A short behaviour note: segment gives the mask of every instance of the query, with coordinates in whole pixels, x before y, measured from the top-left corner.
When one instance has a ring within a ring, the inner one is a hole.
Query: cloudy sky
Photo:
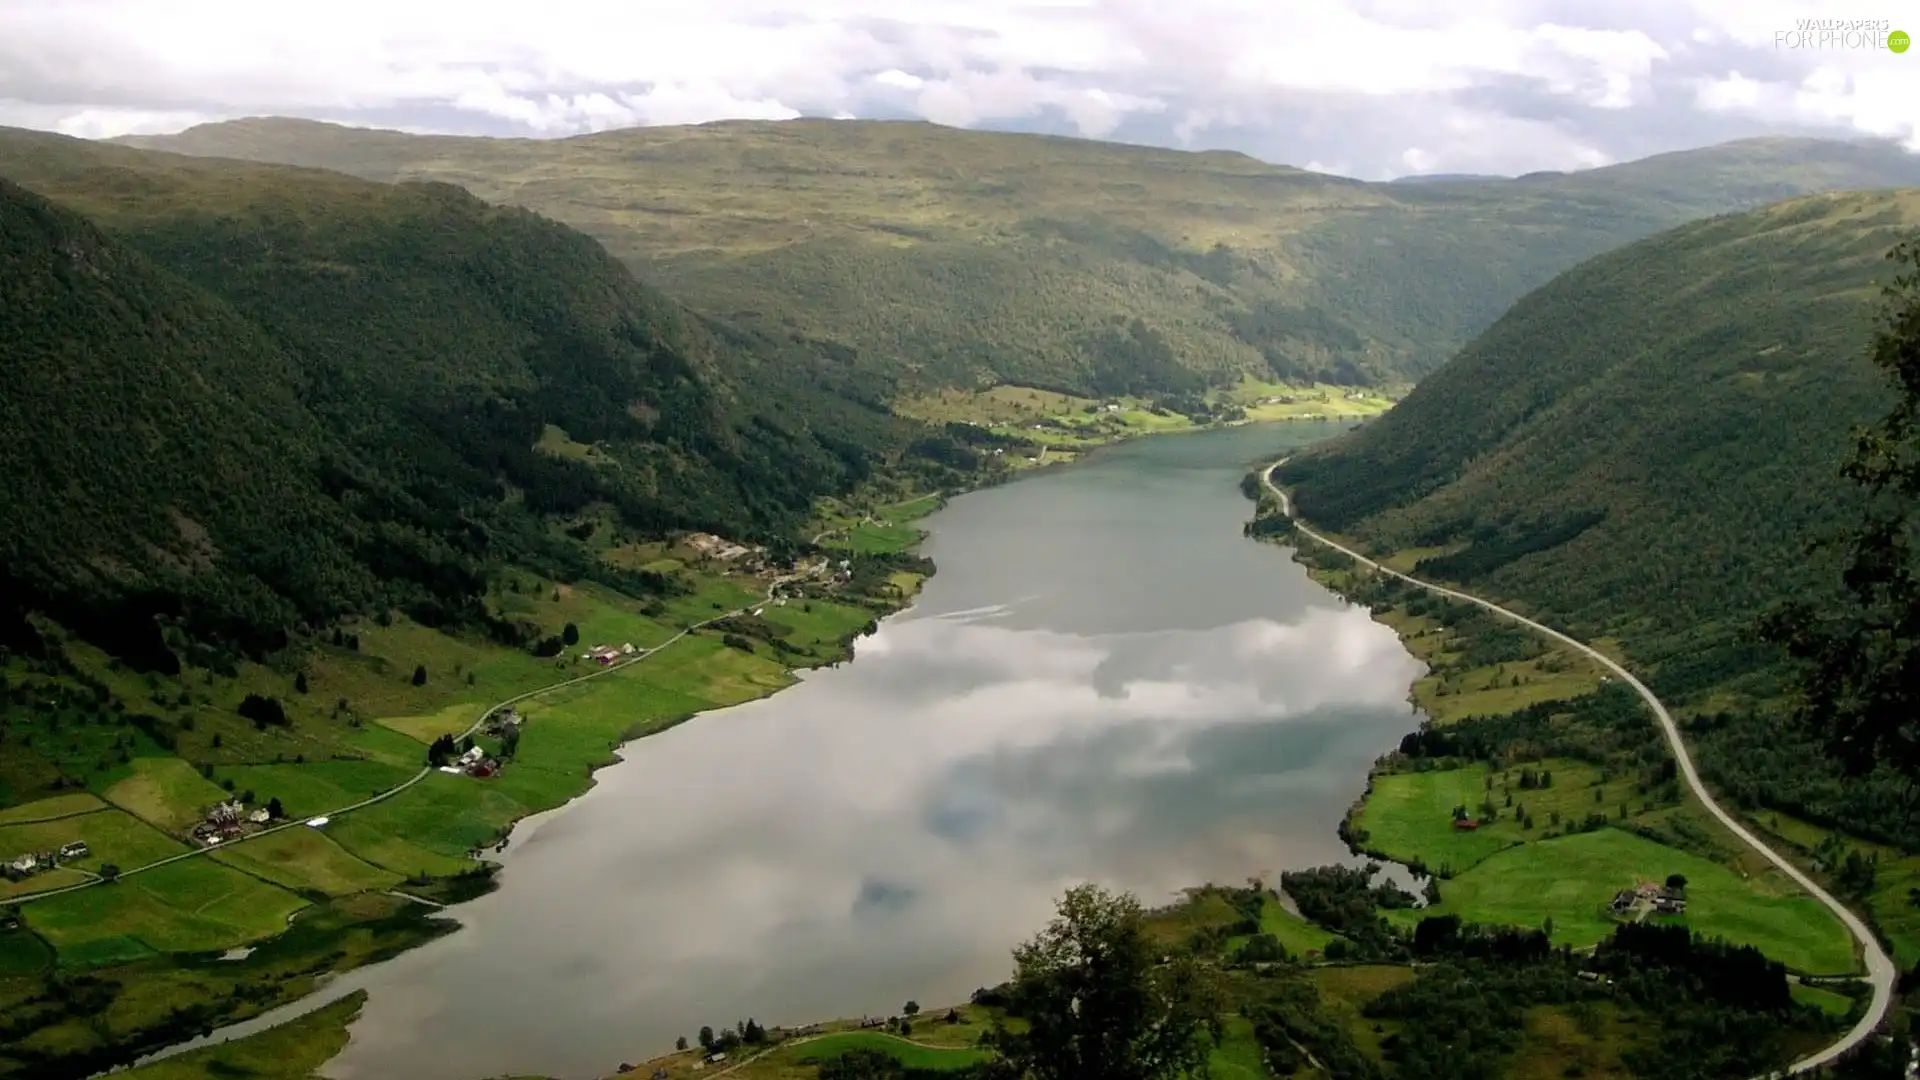
[[[1765,132],[1892,136],[1920,150],[1920,48],[1897,55],[1874,41],[1844,40],[1800,48],[1781,36],[1809,19],[1838,19],[1920,34],[1920,10],[1909,0],[1050,0],[174,0],[0,0],[0,123],[92,136],[173,131],[206,120],[273,113],[422,131],[557,136],[622,126],[801,116],[921,117],[946,124],[1082,135],[1181,147],[1238,149],[1265,159],[1371,178],[1430,171],[1514,172],[1593,165]]]

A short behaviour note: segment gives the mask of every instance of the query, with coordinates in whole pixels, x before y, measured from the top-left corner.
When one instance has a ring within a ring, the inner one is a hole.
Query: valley
[[[0,128],[0,332],[12,381],[0,411],[0,857],[0,1076],[81,1077],[142,1058],[129,1077],[596,1077],[1001,1078],[1040,1024],[1026,952],[1008,982],[1007,948],[1043,924],[1064,882],[1097,881],[1137,900],[1146,978],[1204,985],[1214,1075],[1359,1080],[1615,1077],[1740,1080],[1789,1062],[1877,1080],[1908,1044],[1899,975],[1920,961],[1920,846],[1895,764],[1853,773],[1795,710],[1803,669],[1754,627],[1787,600],[1844,612],[1837,555],[1803,547],[1879,504],[1835,479],[1853,427],[1888,413],[1888,321],[1874,322],[1889,250],[1920,228],[1918,160],[1888,143],[1759,138],[1575,173],[1371,184],[1241,157],[890,122],[733,122],[542,140],[460,139],[263,118],[101,143]]]

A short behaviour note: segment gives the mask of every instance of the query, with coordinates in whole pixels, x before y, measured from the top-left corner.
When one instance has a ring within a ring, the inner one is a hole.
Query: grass
[[[1323,951],[1337,936],[1287,910],[1277,902],[1270,900],[1262,910],[1260,926],[1262,932],[1273,935],[1293,956],[1302,956]]]
[[[325,828],[348,850],[369,861],[403,874],[412,874],[423,868],[392,864],[356,842],[369,832],[378,837],[403,838],[407,844],[457,860],[471,849],[490,841],[503,827],[525,812],[525,806],[504,796],[487,782],[435,772],[400,794],[331,823]]]
[[[1415,976],[1410,967],[1389,965],[1354,965],[1315,968],[1309,974],[1309,978],[1319,992],[1322,1005],[1330,1015],[1341,1020],[1349,1030],[1361,1049],[1377,1060],[1381,1058],[1381,1042],[1399,1029],[1399,1022],[1390,1020],[1376,1023],[1363,1017],[1362,1011],[1365,1005],[1387,991],[1410,982]]]
[[[1414,682],[1409,698],[1438,725],[1471,716],[1508,714],[1541,702],[1574,698],[1598,688],[1603,673],[1596,663],[1583,655],[1540,639],[1540,654],[1524,660],[1486,665],[1465,665],[1459,659],[1461,636],[1430,617],[1413,615],[1398,607],[1373,612],[1374,619],[1394,629],[1411,654],[1428,664],[1429,671]],[[1309,571],[1325,584],[1331,576],[1326,571]]]
[[[1264,1054],[1254,1035],[1254,1027],[1251,1021],[1239,1016],[1224,1017],[1221,1043],[1212,1051],[1208,1064],[1210,1076],[1226,1080],[1265,1080],[1269,1075],[1264,1065]]]
[[[461,734],[473,726],[491,702],[468,700],[454,703],[428,713],[377,718],[381,726],[403,735],[424,746],[444,734]]]
[[[322,814],[354,804],[400,784],[425,766],[424,751],[413,765],[405,766],[376,761],[326,761],[290,764],[226,767],[215,771],[220,781],[231,781],[236,792],[253,791],[255,805],[263,805],[277,796],[289,817],[301,818]]]
[[[106,805],[99,797],[87,792],[75,792],[70,794],[57,795],[0,810],[0,826],[55,820],[100,809]]]
[[[918,545],[925,535],[922,531],[903,524],[862,521],[844,533],[825,539],[821,546],[844,549],[863,554],[891,554],[907,550]]]
[[[11,1023],[27,1020],[27,1012],[13,1012],[38,995],[40,1006],[29,1036],[9,1038],[3,1056],[24,1045],[79,1054],[159,1040],[167,1041],[198,1034],[201,1023],[219,1024],[248,1018],[312,991],[321,978],[391,956],[412,945],[447,932],[452,925],[418,905],[380,894],[360,894],[308,908],[284,934],[265,942],[244,959],[229,962],[201,956],[155,956],[135,939],[103,943],[92,951],[103,962],[134,961],[92,971],[92,993],[65,1003],[42,997],[43,980],[0,979],[0,1010]],[[247,1045],[278,1045],[289,1058],[294,1050],[270,1036],[248,1040]],[[311,1059],[295,1074],[306,1077]]]
[[[202,818],[207,808],[227,798],[227,793],[204,777],[188,762],[176,757],[136,758],[131,764],[132,774],[108,788],[103,794],[107,801],[170,833],[183,834]]]
[[[18,881],[0,878],[0,900],[8,900],[80,884],[93,880],[93,876],[76,869],[61,867],[51,871],[45,871]]]
[[[787,628],[790,632],[785,639],[791,644],[811,652],[837,655],[842,641],[862,628],[874,618],[874,613],[865,607],[822,600],[790,600],[787,604],[765,607],[763,617],[768,621]],[[898,587],[906,588],[913,583],[895,582]],[[917,575],[904,574],[900,576],[918,580]]]
[[[1525,1010],[1523,1020],[1525,1037],[1506,1074],[1513,1080],[1559,1080],[1564,1077],[1581,1076],[1591,1080],[1631,1080],[1633,1073],[1621,1060],[1622,1053],[1635,1046],[1638,1023],[1611,1002],[1598,1003],[1584,1022],[1568,1009],[1558,1006],[1534,1006]]]
[[[241,1077],[256,1080],[308,1080],[344,1048],[348,1040],[348,1026],[357,1017],[366,1000],[366,991],[357,991],[312,1012],[248,1037],[191,1051],[120,1074],[133,1080],[234,1080]]]
[[[1866,897],[1866,905],[1874,925],[1890,942],[1895,961],[1905,970],[1920,962],[1920,904],[1915,903],[1916,890],[1920,890],[1920,857],[1894,848],[1848,838],[1841,833],[1845,846],[1877,859],[1874,885]],[[1776,839],[1778,848],[1817,873],[1812,854],[1835,832],[1783,813],[1769,811],[1752,822]]]
[[[1847,1018],[1855,1009],[1856,1002],[1847,995],[1820,987],[1795,983],[1790,986],[1791,998],[1800,1003],[1814,1006],[1830,1016],[1841,1019]]]
[[[276,832],[212,854],[210,858],[291,891],[310,890],[334,896],[398,886],[403,875],[371,865],[350,854],[322,832],[307,827]]]
[[[1719,864],[1612,827],[1530,843],[1494,854],[1441,886],[1441,903],[1427,910],[1390,912],[1390,917],[1407,926],[1428,915],[1453,913],[1470,922],[1538,927],[1551,920],[1553,941],[1578,947],[1593,944],[1611,932],[1615,924],[1605,909],[1616,890],[1679,872],[1688,879],[1688,911],[1684,916],[1662,917],[1706,935],[1753,946],[1797,972],[1838,975],[1855,969],[1852,943],[1843,926],[1817,900],[1790,891],[1770,878],[1743,878]]]
[[[1458,769],[1411,772],[1376,773],[1355,824],[1366,832],[1365,848],[1402,863],[1420,862],[1436,871],[1459,873],[1502,850],[1555,832],[1551,815],[1558,814],[1569,824],[1596,810],[1611,811],[1613,804],[1593,798],[1597,789],[1606,794],[1597,769],[1571,760],[1549,759],[1527,767],[1551,773],[1551,787],[1526,791],[1518,788],[1518,768],[1494,771],[1481,764]],[[1481,818],[1481,801],[1492,800],[1498,817],[1471,832],[1454,828],[1452,810],[1464,804],[1471,816]],[[1534,827],[1527,830],[1515,815],[1522,809],[1533,818]]]
[[[19,929],[8,931],[0,931],[0,978],[4,978],[35,974],[44,970],[52,964],[55,953],[37,935]]]
[[[288,917],[307,904],[301,898],[204,857],[169,865],[116,882],[27,904],[20,910],[27,924],[55,947],[63,966],[144,949],[160,952],[196,952],[218,950],[276,935],[286,927]]]
[[[153,827],[121,810],[103,809],[84,814],[47,821],[0,827],[0,857],[55,849],[74,840],[86,841],[90,849],[89,856],[67,865],[95,871],[103,864],[110,863],[126,868],[142,865],[188,850],[185,845],[161,833]],[[46,887],[43,878],[29,879],[35,890]]]
[[[792,1049],[801,1063],[829,1060],[855,1050],[870,1050],[886,1054],[910,1068],[945,1070],[962,1068],[984,1060],[989,1056],[985,1051],[968,1047],[934,1048],[878,1031],[848,1031],[825,1035]]]

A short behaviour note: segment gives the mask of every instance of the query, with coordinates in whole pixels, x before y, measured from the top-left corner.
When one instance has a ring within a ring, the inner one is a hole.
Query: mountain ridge
[[[1771,137],[1547,178],[1375,184],[1226,155],[888,121],[732,121],[696,127],[635,128],[550,140],[405,135],[305,121],[258,119],[199,126],[177,135],[122,140],[141,147],[328,167],[380,180],[437,179],[459,184],[492,202],[526,205],[595,236],[638,273],[696,309],[773,337],[796,333],[846,350],[860,379],[892,396],[939,387],[1016,383],[1092,395],[1181,391],[1250,374],[1282,380],[1396,386],[1426,374],[1525,293],[1588,256],[1690,219],[1818,190],[1920,184],[1920,159],[1889,144]]]

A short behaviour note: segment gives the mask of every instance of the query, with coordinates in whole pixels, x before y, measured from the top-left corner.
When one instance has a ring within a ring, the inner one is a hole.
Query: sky
[[[91,137],[176,131],[200,122],[254,115],[289,115],[422,132],[554,137],[628,126],[808,116],[919,118],[956,126],[1075,135],[1192,149],[1234,149],[1271,161],[1371,179],[1426,172],[1510,173],[1586,167],[1764,133],[1892,137],[1920,152],[1920,47],[1897,54],[1885,46],[1889,30],[1920,34],[1920,5],[1898,0],[927,0],[0,0],[0,123]],[[1838,23],[1837,32],[1796,36],[1807,20]]]

